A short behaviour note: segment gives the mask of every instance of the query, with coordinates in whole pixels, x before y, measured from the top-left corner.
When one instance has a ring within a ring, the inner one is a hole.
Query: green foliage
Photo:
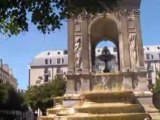
[[[17,92],[12,86],[6,84],[2,84],[1,82],[0,87],[0,110],[15,110],[26,111],[28,108],[27,107],[24,103],[24,98],[22,94]]]
[[[157,70],[156,73],[157,73],[156,76],[156,82],[153,89],[153,104],[154,104],[156,108],[160,110],[160,101],[159,103],[160,99],[160,70]]]
[[[6,34],[10,36],[19,34],[19,33],[24,31],[28,31],[28,25],[31,21],[34,25],[36,25],[38,30],[39,30],[43,33],[49,33],[57,28],[60,28],[62,24],[62,20],[69,18],[72,16],[82,12],[83,11],[90,13],[102,12],[111,9],[115,6],[116,6],[118,1],[121,1],[119,0],[0,0],[0,32],[4,34]]]
[[[28,105],[29,106],[30,106],[33,111],[37,110],[39,108],[43,111],[44,111],[49,107],[53,106],[54,102],[53,104],[53,97],[56,96],[62,96],[65,92],[65,82],[64,78],[60,77],[56,77],[56,78],[48,83],[38,86],[33,86],[29,88],[25,94],[25,100]]]
[[[0,104],[3,104],[7,98],[7,94],[8,94],[7,90],[7,86],[3,85],[5,84],[0,83]]]
[[[157,69],[156,74],[157,72],[156,77],[156,81],[153,91],[155,93],[160,93],[160,70],[158,71]]]

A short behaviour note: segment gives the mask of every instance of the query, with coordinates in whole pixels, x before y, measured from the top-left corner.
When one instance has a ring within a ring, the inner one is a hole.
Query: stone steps
[[[41,120],[144,120],[147,116],[148,118],[148,114],[142,113],[135,113],[123,114],[125,113],[121,114],[103,114],[99,115],[95,114],[82,114],[78,113],[80,114],[76,114],[72,116],[53,116],[55,115],[51,116],[41,116]],[[160,120],[160,119],[152,119],[155,120]]]
[[[80,113],[85,113],[98,114],[102,114],[109,113],[107,114],[112,113],[110,114],[115,113],[143,113],[144,111],[144,110],[141,105],[137,104],[92,104],[88,105],[86,104],[84,105],[75,107],[75,111],[79,112]]]
[[[57,120],[144,120],[147,116],[148,118],[148,114],[142,113],[122,113],[120,114],[100,114],[102,115],[96,114],[76,114],[72,116],[65,116],[59,117],[61,118]]]
[[[47,117],[42,115],[41,120],[143,120],[149,116],[146,112],[145,114],[143,107],[140,104],[136,102],[133,92],[127,92],[129,91],[125,92],[93,92],[85,93],[80,96],[79,103],[70,108],[63,107],[62,105],[56,106],[55,108],[51,108],[47,110]],[[71,100],[73,100],[72,97]]]
[[[54,120],[55,117],[53,116],[42,116],[41,115],[40,120]],[[38,120],[39,120],[39,119],[38,118]]]
[[[160,113],[158,112],[156,113],[150,113],[150,115],[152,118],[152,120],[160,120]]]
[[[116,102],[121,103],[119,102],[126,103],[135,103],[135,98],[133,92],[128,91],[126,92],[105,92],[101,91],[103,92],[91,92],[83,94],[82,95],[84,99],[86,102],[89,101],[99,103],[118,103]]]
[[[47,109],[47,113],[48,115],[51,114],[57,114],[63,107],[60,105],[56,106],[57,107]]]

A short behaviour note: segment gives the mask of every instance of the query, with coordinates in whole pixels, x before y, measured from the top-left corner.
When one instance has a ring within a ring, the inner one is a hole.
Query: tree
[[[160,70],[157,70],[156,73],[156,82],[153,89],[153,102],[156,108],[158,108],[160,111]]]
[[[7,97],[7,86],[6,86],[2,83],[0,83],[0,106],[6,101]]]
[[[27,109],[27,107],[24,102],[24,98],[22,94],[16,91],[11,85],[7,84],[5,84],[1,83],[0,86],[0,110],[13,110],[26,111]]]
[[[156,73],[156,81],[153,91],[155,93],[160,93],[160,70],[157,70]]]
[[[87,13],[91,13],[93,14],[97,12],[103,12],[114,8],[120,0],[0,0],[0,32],[4,34],[6,34],[10,36],[19,34],[19,33],[24,31],[28,31],[28,23],[31,22],[35,25],[36,25],[38,30],[39,30],[43,33],[49,33],[57,28],[60,28],[62,24],[62,21],[66,19],[76,15],[82,12],[82,11],[86,11]]]
[[[39,107],[45,114],[45,110],[50,107],[52,107],[54,103],[53,102],[53,97],[58,96],[62,96],[65,92],[65,79],[61,77],[54,77],[56,78],[48,83],[38,86],[33,86],[28,89],[25,94],[25,100],[28,106],[30,106],[33,111],[37,110]]]

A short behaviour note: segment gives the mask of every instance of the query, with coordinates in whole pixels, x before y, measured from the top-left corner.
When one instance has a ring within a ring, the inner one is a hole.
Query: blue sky
[[[17,36],[12,36],[11,38],[7,38],[1,35],[0,36],[0,58],[2,58],[4,63],[8,63],[9,65],[13,70],[14,75],[18,80],[19,88],[24,89],[26,89],[28,85],[28,67],[34,56],[35,56],[41,52],[47,50],[51,50],[66,49],[67,47],[67,23],[65,22],[63,27],[59,30],[54,31],[54,32],[49,35],[43,35],[41,32],[37,31],[34,25],[30,24],[29,32],[26,32],[21,34]],[[144,45],[155,45],[160,44],[160,0],[142,0],[141,7],[141,21],[142,33],[143,41]]]

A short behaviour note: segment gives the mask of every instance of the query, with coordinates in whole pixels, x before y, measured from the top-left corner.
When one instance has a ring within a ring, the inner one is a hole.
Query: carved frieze
[[[73,15],[72,18],[72,19],[79,20],[86,19],[88,17],[88,13],[85,11],[83,11],[77,15]]]
[[[125,16],[136,15],[140,15],[140,11],[137,9],[128,10],[126,9],[119,9],[114,11],[113,10],[113,14],[116,16],[120,17],[121,16]]]

